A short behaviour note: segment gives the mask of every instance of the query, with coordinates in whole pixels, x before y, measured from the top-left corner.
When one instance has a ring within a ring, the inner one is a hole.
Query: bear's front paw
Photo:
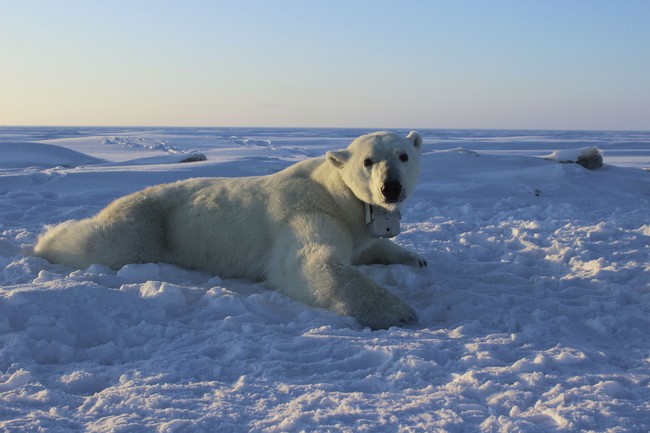
[[[367,326],[374,330],[385,329],[395,326],[406,326],[417,322],[417,315],[414,309],[399,298],[391,296],[386,302],[374,309],[368,309],[356,315],[356,318],[362,325]]]
[[[428,266],[427,262],[423,257],[418,254],[410,252],[406,254],[405,255],[402,263],[409,266],[423,268]]]

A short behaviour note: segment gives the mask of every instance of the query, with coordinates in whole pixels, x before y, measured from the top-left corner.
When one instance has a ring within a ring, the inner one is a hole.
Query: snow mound
[[[102,160],[64,147],[31,142],[6,142],[0,141],[0,169],[5,169],[35,167],[44,168],[60,166],[69,168],[83,165],[96,164],[103,162]]]
[[[103,164],[107,166],[113,165],[116,166],[145,165],[165,164],[178,163],[185,163],[206,161],[207,157],[201,153],[176,153],[174,154],[139,158],[118,162]]]
[[[596,147],[584,147],[586,148],[572,149],[567,149],[555,151],[549,155],[542,157],[545,159],[563,163],[576,163],[588,169],[596,169],[602,167],[603,163],[603,151]]]

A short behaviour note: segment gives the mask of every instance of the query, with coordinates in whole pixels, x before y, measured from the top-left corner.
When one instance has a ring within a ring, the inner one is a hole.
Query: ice
[[[650,425],[650,177],[650,134],[642,132],[500,131],[426,130],[421,182],[402,213],[402,232],[395,241],[424,255],[430,267],[416,270],[405,266],[362,266],[363,272],[409,302],[418,312],[420,322],[410,327],[371,332],[351,319],[313,308],[267,289],[264,283],[230,279],[160,263],[127,265],[117,271],[98,264],[80,270],[54,265],[29,253],[45,225],[93,215],[115,198],[150,185],[198,176],[230,177],[273,173],[301,159],[323,155],[326,150],[344,147],[365,129],[129,128],[0,128],[0,430],[12,432],[53,431],[241,432],[332,431],[413,432],[448,431],[541,431],[647,432]],[[603,150],[604,166],[594,171],[556,161],[575,160],[591,148]],[[186,155],[205,154],[206,161],[178,164]]]

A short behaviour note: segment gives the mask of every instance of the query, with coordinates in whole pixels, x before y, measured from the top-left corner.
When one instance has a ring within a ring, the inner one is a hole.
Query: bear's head
[[[344,150],[327,152],[326,157],[331,164],[337,168],[344,182],[359,200],[371,205],[381,207],[390,212],[398,210],[405,199],[412,194],[418,179],[420,170],[420,157],[423,140],[418,132],[412,130],[405,138],[389,132],[378,132],[361,136],[356,139]]]

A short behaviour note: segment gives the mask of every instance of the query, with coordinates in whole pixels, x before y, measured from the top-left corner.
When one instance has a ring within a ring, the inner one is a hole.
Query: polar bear
[[[183,267],[208,271],[224,278],[245,278],[261,281],[291,297],[345,316],[353,316],[362,325],[377,329],[409,324],[417,319],[414,310],[401,299],[377,284],[353,266],[361,264],[404,264],[419,268],[427,265],[420,255],[408,251],[387,239],[399,230],[399,210],[405,199],[413,193],[419,175],[422,138],[415,130],[405,138],[389,132],[378,132],[357,137],[346,149],[327,152],[325,156],[300,162],[272,175],[246,178],[198,178],[155,186],[118,199],[92,218],[65,222],[47,231],[40,237],[34,250],[37,255],[53,262],[83,269],[96,262],[117,269],[129,263],[166,262]]]

